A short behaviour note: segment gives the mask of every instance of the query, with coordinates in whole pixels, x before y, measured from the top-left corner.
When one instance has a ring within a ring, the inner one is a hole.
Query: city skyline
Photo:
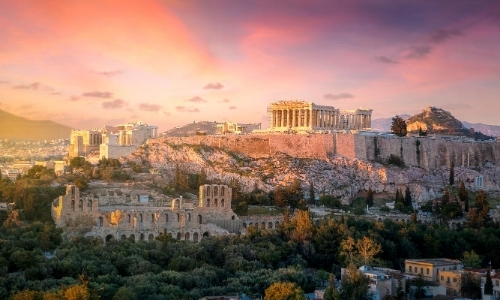
[[[0,34],[0,109],[31,119],[47,119],[76,128],[88,128],[140,120],[159,126],[160,131],[195,121],[231,121],[245,123],[261,122],[267,127],[267,106],[274,101],[298,99],[342,109],[373,108],[373,118],[391,117],[397,114],[416,114],[429,105],[445,108],[462,121],[500,125],[496,116],[500,94],[500,28],[500,2],[445,1],[437,2],[407,1],[399,3],[387,0],[367,1],[272,1],[235,2],[219,1],[149,1],[84,1],[78,2],[46,1],[0,2],[0,24],[4,29]]]

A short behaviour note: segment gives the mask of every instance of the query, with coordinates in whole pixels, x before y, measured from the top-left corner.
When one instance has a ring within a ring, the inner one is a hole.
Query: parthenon
[[[361,108],[354,110],[340,110],[331,106],[325,106],[317,105],[312,102],[298,101],[279,101],[270,104],[268,111],[271,114],[270,119],[270,126],[268,131],[286,131],[293,130],[299,132],[305,132],[317,130],[337,130],[366,129],[371,128],[371,117],[372,109],[365,108]]]

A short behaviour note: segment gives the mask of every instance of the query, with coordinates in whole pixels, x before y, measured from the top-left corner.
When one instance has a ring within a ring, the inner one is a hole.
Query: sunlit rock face
[[[126,159],[148,165],[152,171],[168,177],[172,176],[177,164],[193,173],[197,173],[204,169],[209,179],[228,183],[233,179],[237,179],[244,191],[250,192],[256,187],[268,192],[278,185],[286,185],[297,179],[302,183],[303,189],[307,192],[311,182],[317,195],[327,194],[339,197],[347,203],[370,188],[378,195],[386,195],[388,199],[392,199],[397,189],[405,189],[408,185],[414,199],[420,201],[429,201],[441,196],[443,188],[449,181],[450,165],[454,163],[455,183],[463,181],[468,189],[476,190],[482,188],[475,185],[475,178],[483,175],[484,181],[483,189],[492,193],[500,193],[500,171],[497,162],[500,158],[499,145],[495,143],[476,143],[427,139],[399,138],[387,138],[349,134],[336,136],[324,134],[318,135],[241,136],[223,137],[166,138],[147,141],[147,146],[141,148]],[[387,157],[391,154],[401,155],[406,167],[399,167],[387,164]]]

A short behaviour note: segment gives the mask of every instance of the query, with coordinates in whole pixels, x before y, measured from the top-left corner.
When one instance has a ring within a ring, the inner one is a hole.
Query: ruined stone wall
[[[101,144],[100,147],[100,158],[118,158],[122,156],[127,156],[134,152],[140,146],[133,145],[129,146],[111,145],[105,144]]]
[[[391,154],[402,158],[406,166],[417,166],[427,169],[434,169],[450,165],[452,160],[456,166],[470,167],[483,165],[488,162],[498,165],[500,164],[500,143],[494,142],[474,142],[463,140],[449,140],[429,137],[423,138],[402,138],[394,136],[385,136],[337,133],[331,134],[312,134],[308,135],[278,134],[246,135],[208,136],[184,137],[171,137],[163,138],[164,142],[179,145],[183,144],[200,145],[205,145],[244,154],[252,158],[266,158],[281,153],[300,158],[328,159],[334,156],[340,156],[365,160],[386,162]]]
[[[408,138],[360,136],[364,141],[366,152],[366,156],[359,155],[358,158],[371,160],[386,161],[391,154],[396,155],[402,158],[406,166],[418,166],[427,169],[435,169],[444,166],[450,166],[451,162],[456,166],[470,167],[481,166],[488,162],[498,165],[500,162],[500,144],[489,142],[472,142],[464,140],[451,140],[427,138]]]

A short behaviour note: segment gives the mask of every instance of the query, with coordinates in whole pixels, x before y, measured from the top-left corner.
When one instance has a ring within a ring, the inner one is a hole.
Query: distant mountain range
[[[71,128],[48,120],[32,120],[14,115],[0,109],[0,139],[23,140],[43,140],[66,139],[70,137]]]

